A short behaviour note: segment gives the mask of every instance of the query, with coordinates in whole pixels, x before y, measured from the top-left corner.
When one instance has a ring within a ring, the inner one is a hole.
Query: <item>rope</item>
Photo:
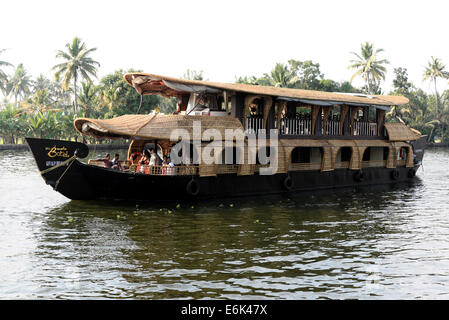
[[[140,102],[137,112],[138,115],[140,110],[140,109],[142,105],[143,99],[143,94],[140,94]]]
[[[60,181],[63,177],[70,167],[74,162],[74,161],[76,158],[76,156],[71,157],[73,158],[72,163],[71,161],[69,165],[68,165],[66,169],[63,173],[58,179],[55,184],[54,190],[55,189],[56,191],[59,184]]]

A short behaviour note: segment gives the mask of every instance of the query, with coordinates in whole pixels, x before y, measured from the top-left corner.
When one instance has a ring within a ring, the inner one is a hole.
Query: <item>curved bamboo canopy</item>
[[[401,123],[385,123],[384,125],[388,135],[388,140],[391,141],[414,141],[420,138],[421,134],[415,130],[413,130],[406,126],[405,124]]]
[[[308,90],[284,88],[265,86],[242,84],[219,83],[206,81],[180,79],[171,77],[142,73],[129,73],[124,76],[127,83],[135,88],[139,94],[148,95],[157,94],[168,97],[178,97],[183,94],[195,92],[204,92],[217,93],[222,91],[241,92],[256,95],[261,95],[275,97],[279,99],[296,100],[312,104],[319,101],[330,105],[343,103],[348,104],[382,106],[403,105],[410,103],[408,99],[402,96],[380,95],[372,95],[341,93],[327,92]]]
[[[132,115],[125,115],[110,119],[101,119],[79,118],[75,120],[74,125],[77,131],[82,134],[91,136],[97,139],[137,138],[144,139],[171,139],[171,135],[174,129],[184,129],[189,135],[191,139],[195,139],[195,134],[201,137],[208,135],[203,135],[204,131],[208,129],[214,129],[219,131],[225,141],[225,129],[230,129],[232,130],[239,129],[243,131],[242,125],[238,119],[233,117],[223,116],[206,117],[202,116],[174,115],[153,114],[145,115]],[[196,120],[201,126],[201,131],[199,131],[195,125]],[[193,131],[198,130],[198,132]]]

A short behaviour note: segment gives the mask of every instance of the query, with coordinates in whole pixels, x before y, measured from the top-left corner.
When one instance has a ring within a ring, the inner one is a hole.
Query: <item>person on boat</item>
[[[130,163],[133,164],[138,164],[142,157],[142,153],[137,151],[134,151],[134,152],[130,154],[129,159]]]
[[[148,167],[147,167],[149,164],[150,156],[147,150],[145,150],[143,151],[143,155],[141,158],[138,162],[138,170],[140,170],[140,172],[145,173],[148,169]]]
[[[96,159],[93,161],[102,161],[104,163],[104,167],[106,168],[110,168],[112,167],[112,163],[110,159],[110,155],[111,154],[107,153],[104,158]]]
[[[123,169],[121,163],[121,161],[119,159],[119,154],[115,154],[114,159],[113,158],[111,168],[114,169],[121,170]]]
[[[167,174],[170,175],[175,175],[176,171],[174,162],[173,162],[169,156],[167,156]]]
[[[149,165],[152,166],[157,165],[157,158],[156,153],[154,149],[155,148],[151,148],[150,150],[150,154]]]
[[[257,115],[257,104],[253,103],[250,106],[250,114],[253,116]]]
[[[164,154],[163,158],[161,166],[162,166],[161,170],[163,175],[167,174],[167,168],[169,168],[169,166],[167,160],[167,156],[165,155]]]

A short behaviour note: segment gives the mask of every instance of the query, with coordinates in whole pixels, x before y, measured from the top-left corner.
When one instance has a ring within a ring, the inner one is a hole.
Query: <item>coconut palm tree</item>
[[[181,78],[183,79],[190,80],[204,80],[203,75],[203,70],[198,71],[194,70],[187,69],[187,70]]]
[[[5,96],[7,95],[6,90],[7,75],[6,74],[1,68],[1,67],[10,66],[14,66],[10,63],[5,61],[0,60],[0,88]],[[7,49],[1,49],[0,51],[0,55],[1,54]]]
[[[57,51],[56,58],[60,58],[66,60],[62,63],[56,65],[51,69],[56,70],[55,77],[57,80],[63,73],[62,87],[64,91],[68,90],[70,82],[73,80],[74,99],[74,109],[76,113],[78,109],[77,96],[77,81],[81,78],[89,82],[93,82],[90,77],[92,76],[96,77],[97,68],[101,64],[88,56],[97,49],[95,48],[87,49],[85,44],[79,37],[75,37],[72,42],[66,44],[66,52],[59,50]]]
[[[121,86],[116,88],[112,87],[106,87],[102,89],[99,97],[100,101],[98,105],[99,108],[107,108],[108,110],[105,115],[106,118],[111,117],[114,113],[120,104],[124,103],[125,101],[124,97],[120,94],[122,90]]]
[[[299,79],[293,71],[289,69],[287,65],[281,63],[277,63],[273,69],[270,74],[264,74],[264,78],[266,78],[272,86],[290,88],[295,86]]]
[[[79,98],[80,106],[83,112],[83,117],[91,117],[95,109],[95,101],[97,93],[97,90],[95,86],[90,82],[81,82],[81,88]]]
[[[14,96],[15,104],[18,107],[18,98],[23,98],[29,94],[30,94],[33,83],[30,76],[27,73],[21,62],[17,67],[14,74],[11,78],[7,83],[6,90],[9,95]]]
[[[441,60],[432,56],[430,62],[429,60],[428,65],[425,69],[423,76],[423,81],[429,80],[434,83],[434,87],[436,98],[436,103],[435,116],[438,116],[439,102],[439,98],[437,90],[437,85],[436,83],[438,78],[448,79],[449,77],[449,72],[445,71],[445,66],[441,61]]]
[[[366,42],[361,45],[361,53],[360,55],[354,52],[350,52],[357,58],[351,60],[348,69],[355,69],[357,70],[350,79],[351,83],[356,76],[361,76],[365,82],[367,94],[372,94],[374,90],[373,89],[377,88],[381,80],[384,80],[385,78],[386,69],[384,65],[389,63],[389,61],[385,59],[380,60],[376,59],[378,54],[384,51],[383,49],[375,49],[373,43]]]

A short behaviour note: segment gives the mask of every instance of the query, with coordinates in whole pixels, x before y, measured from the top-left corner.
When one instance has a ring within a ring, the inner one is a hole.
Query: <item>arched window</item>
[[[382,167],[386,165],[386,161],[388,157],[389,149],[388,147],[367,147],[364,152],[362,160],[362,167]]]
[[[352,148],[350,147],[342,147],[338,150],[336,158],[335,162],[348,162],[351,160],[352,152]]]
[[[386,160],[387,160],[388,156],[389,148],[387,147],[367,147],[364,152],[363,157],[363,161]]]
[[[291,163],[321,163],[323,151],[321,147],[297,147],[292,151],[291,156]]]

